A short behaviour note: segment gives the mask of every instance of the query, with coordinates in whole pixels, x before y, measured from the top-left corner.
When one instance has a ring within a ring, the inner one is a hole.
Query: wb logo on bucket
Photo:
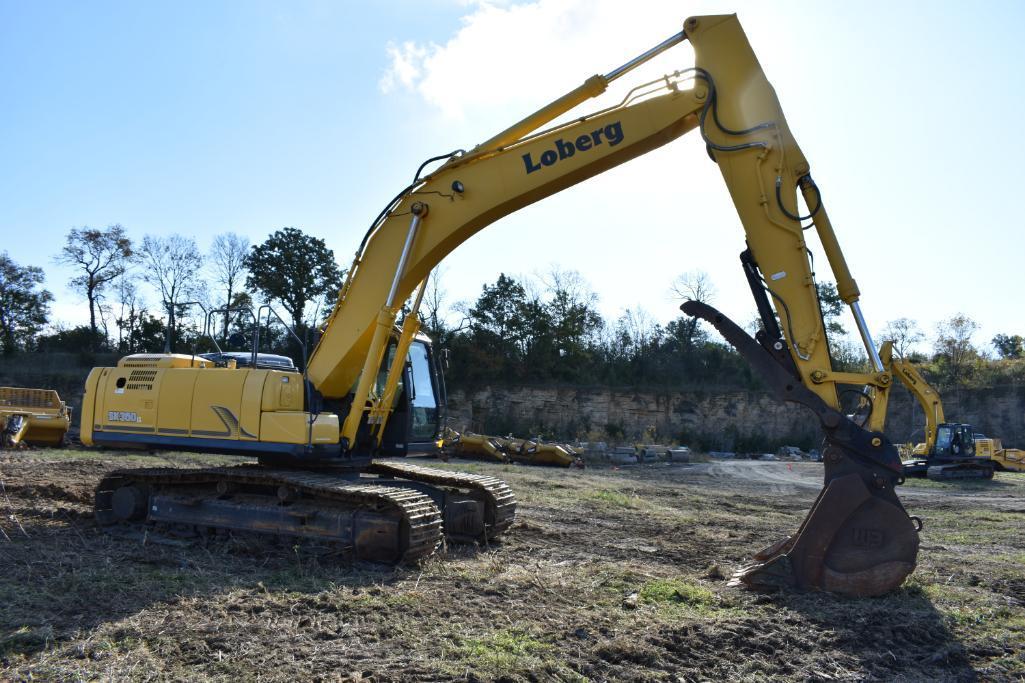
[[[595,130],[588,134],[580,135],[574,140],[566,141],[560,138],[555,141],[555,148],[542,152],[535,163],[531,153],[522,155],[527,174],[537,171],[546,166],[551,166],[560,161],[573,156],[578,152],[586,152],[597,146],[608,143],[609,147],[615,147],[624,140],[621,122],[617,121]]]
[[[871,528],[853,528],[853,544],[858,547],[873,548],[883,546],[884,538],[882,530]]]

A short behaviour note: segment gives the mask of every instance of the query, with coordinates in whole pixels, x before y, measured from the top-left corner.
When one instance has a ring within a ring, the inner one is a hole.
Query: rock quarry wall
[[[450,424],[455,428],[495,434],[514,433],[521,436],[539,434],[552,438],[569,439],[676,442],[707,450],[773,450],[780,445],[816,446],[822,437],[810,412],[798,406],[781,404],[766,392],[697,390],[673,392],[665,391],[567,387],[488,387],[450,392],[449,401]],[[1002,438],[1006,446],[1025,447],[1025,385],[945,393],[946,418],[973,424],[979,432]],[[923,439],[924,416],[913,397],[900,387],[891,396],[887,434],[896,442]]]

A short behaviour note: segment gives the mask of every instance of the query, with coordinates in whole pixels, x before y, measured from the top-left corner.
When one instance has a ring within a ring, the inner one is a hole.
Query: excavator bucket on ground
[[[737,571],[730,584],[760,590],[793,589],[819,589],[858,597],[880,595],[899,587],[916,566],[921,521],[908,515],[896,494],[895,486],[903,480],[901,462],[896,449],[883,434],[866,430],[828,404],[799,381],[755,340],[713,307],[690,300],[681,307],[685,313],[708,321],[746,358],[781,399],[803,405],[816,413],[825,434],[824,465],[824,486],[797,532],[755,554],[753,563]]]
[[[22,444],[38,446],[57,446],[62,444],[70,426],[71,417],[70,410],[55,390],[9,387],[0,387],[0,436],[3,447],[16,447]]]

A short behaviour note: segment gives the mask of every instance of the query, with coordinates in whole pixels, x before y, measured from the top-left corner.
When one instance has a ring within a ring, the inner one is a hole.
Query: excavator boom
[[[778,101],[735,15],[688,18],[683,31],[609,74],[588,79],[583,85],[468,152],[448,155],[438,169],[410,184],[382,213],[363,241],[308,368],[311,380],[326,396],[344,396],[355,386],[352,407],[341,432],[342,444],[356,447],[364,410],[380,419],[382,399],[371,392],[371,376],[381,364],[387,339],[400,306],[448,253],[472,235],[507,214],[661,146],[689,132],[698,130],[723,176],[746,232],[743,266],[764,319],[757,343],[715,311],[690,304],[687,312],[708,319],[757,367],[782,397],[807,405],[819,416],[827,436],[825,489],[798,535],[762,555],[758,564],[738,578],[749,585],[817,587],[863,595],[892,590],[914,569],[918,543],[916,529],[893,491],[901,476],[896,450],[882,435],[890,380],[869,334],[859,306],[859,290],[849,270],[806,159],[790,131]],[[843,298],[851,307],[874,368],[871,374],[833,372],[804,230],[813,224]],[[537,130],[589,98],[604,92],[609,82],[681,40],[692,42],[697,65],[633,89],[619,104],[544,130]],[[838,384],[859,384],[871,410],[860,425],[839,413]],[[809,215],[801,217],[796,191],[801,190]]]

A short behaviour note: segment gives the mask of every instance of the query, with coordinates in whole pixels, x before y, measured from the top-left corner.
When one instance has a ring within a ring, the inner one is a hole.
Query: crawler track
[[[453,472],[404,463],[382,462],[374,462],[366,471],[383,476],[411,480],[436,486],[449,487],[477,494],[485,503],[485,538],[473,540],[493,540],[511,526],[515,519],[516,499],[510,487],[503,481],[495,477],[459,472]]]
[[[181,517],[171,520],[192,519],[194,524],[314,538],[339,542],[352,548],[358,557],[403,563],[412,562],[431,555],[442,541],[442,513],[428,496],[410,489],[365,482],[333,474],[301,471],[271,470],[253,466],[234,467],[199,469],[155,468],[118,470],[103,478],[96,490],[96,518],[102,524],[112,524],[130,517],[134,521],[154,521],[154,515],[171,508]],[[135,488],[145,499],[145,507],[134,515],[124,514],[125,500]],[[117,503],[114,494],[120,490],[130,491]],[[237,496],[241,502],[221,502]],[[119,503],[123,512],[119,515],[116,511]]]

